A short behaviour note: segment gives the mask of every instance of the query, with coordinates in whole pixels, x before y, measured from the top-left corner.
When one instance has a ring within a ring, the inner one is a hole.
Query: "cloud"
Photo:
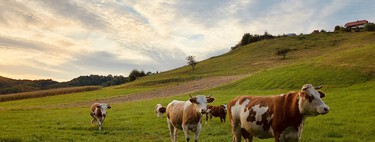
[[[62,16],[62,18],[66,18],[78,21],[84,26],[88,27],[88,28],[93,30],[100,29],[106,29],[107,27],[107,23],[99,16],[91,12],[78,2],[74,1],[58,1],[42,0],[40,1],[34,1],[36,2],[42,7],[49,9],[49,11],[53,12],[55,16]]]
[[[105,75],[110,74],[121,74],[126,75],[133,69],[142,69],[146,71],[164,71],[186,65],[185,57],[189,55],[196,56],[197,60],[203,60],[229,51],[241,38],[244,33],[262,34],[266,31],[272,34],[295,33],[309,33],[313,30],[318,29],[332,30],[335,25],[342,25],[346,22],[361,19],[375,20],[373,15],[375,6],[373,2],[365,1],[334,0],[328,1],[324,0],[312,1],[287,0],[282,1],[274,0],[265,1],[255,0],[240,0],[236,1],[218,0],[202,0],[182,1],[158,0],[151,1],[135,0],[126,0],[106,1],[102,0],[86,1],[71,0],[67,1],[55,1],[45,0],[39,1],[18,0],[0,2],[0,65],[6,69],[0,73],[10,76],[29,78],[49,78],[61,80],[68,80],[80,75],[95,74]],[[23,72],[10,72],[18,68]]]

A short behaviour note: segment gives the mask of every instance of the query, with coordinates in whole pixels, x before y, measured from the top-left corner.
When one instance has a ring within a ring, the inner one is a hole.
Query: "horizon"
[[[60,82],[64,82],[80,76],[93,75],[121,75],[125,77],[134,69],[155,72],[163,72],[187,65],[185,58],[189,55],[195,56],[198,61],[200,61],[229,52],[231,47],[236,45],[241,39],[244,33],[261,34],[267,32],[273,35],[279,35],[291,33],[299,34],[301,33],[308,34],[315,30],[321,30],[332,31],[336,25],[342,26],[346,23],[358,20],[367,20],[371,22],[375,22],[375,3],[369,0],[361,1],[340,0],[300,1],[295,0],[287,1],[223,1],[166,1],[162,0],[150,2],[145,1],[45,1],[1,1],[0,6],[0,66],[0,76],[8,78],[33,80],[50,79]]]

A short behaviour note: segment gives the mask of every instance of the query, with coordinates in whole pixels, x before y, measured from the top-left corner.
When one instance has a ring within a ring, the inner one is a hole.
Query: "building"
[[[361,28],[361,29],[365,27],[365,23],[366,24],[369,22],[366,20],[356,20],[358,21],[350,22],[346,23],[344,27],[347,28],[356,29],[357,28]]]

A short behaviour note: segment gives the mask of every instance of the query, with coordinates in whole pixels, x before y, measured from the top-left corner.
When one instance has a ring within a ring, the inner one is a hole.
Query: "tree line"
[[[29,80],[25,79],[21,80],[13,79],[0,76],[0,95],[15,93],[27,92],[32,91],[52,89],[59,88],[71,87],[86,86],[102,86],[104,87],[118,85],[133,81],[141,77],[156,73],[149,72],[145,73],[146,72],[133,69],[127,78],[121,75],[112,75],[110,74],[106,76],[100,75],[92,75],[80,76],[69,81],[63,82],[58,82],[51,79],[33,80]]]

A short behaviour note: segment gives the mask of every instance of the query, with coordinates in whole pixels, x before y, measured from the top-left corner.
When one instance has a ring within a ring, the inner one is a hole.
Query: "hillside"
[[[301,71],[314,76],[315,82],[311,79],[299,82],[299,84],[308,82],[315,83],[321,83],[316,80],[327,78],[326,73],[331,73],[333,78],[339,78],[349,80],[356,78],[348,84],[359,83],[373,78],[375,74],[375,32],[360,32],[358,33],[322,33],[290,37],[285,37],[257,42],[237,49],[220,56],[215,57],[199,62],[196,67],[196,70],[192,71],[190,66],[186,66],[158,74],[142,78],[131,84],[142,85],[154,85],[167,84],[173,82],[181,82],[213,76],[225,76],[247,74],[252,74],[268,70],[280,68],[285,73],[296,74],[289,71]],[[286,60],[282,60],[282,57],[275,54],[277,48],[289,48],[297,50],[287,53]],[[259,88],[274,88],[279,86],[283,86],[289,88],[295,88],[295,85],[289,86],[282,85],[290,82],[278,81],[281,83],[272,85],[273,87],[262,86]],[[341,78],[346,74],[350,75],[356,75],[348,78]],[[272,76],[275,79],[282,74]],[[331,81],[326,83],[334,83],[328,75]]]
[[[300,142],[317,142],[328,141],[337,142],[348,141],[353,142],[374,141],[375,123],[375,87],[375,33],[367,32],[357,33],[323,33],[291,37],[286,37],[262,41],[238,48],[223,55],[211,58],[198,63],[195,71],[191,70],[190,66],[186,66],[169,71],[140,78],[135,81],[117,86],[106,87],[99,90],[29,99],[5,102],[0,102],[0,129],[4,130],[0,136],[0,141],[133,141],[156,142],[170,141],[169,130],[165,118],[156,118],[154,111],[155,105],[160,103],[164,106],[173,100],[185,100],[189,98],[188,94],[196,95],[201,94],[213,94],[215,101],[211,104],[216,106],[226,104],[236,96],[243,95],[264,96],[285,93],[292,90],[298,91],[303,84],[324,85],[321,90],[327,95],[323,100],[330,108],[330,112],[326,115],[306,118]],[[230,130],[229,118],[225,123],[220,123],[219,119],[215,118],[203,124],[199,137],[199,141],[210,142],[231,141],[232,137]],[[102,131],[98,131],[96,126],[90,125],[89,107],[92,102],[102,102],[111,103],[112,108],[107,111],[107,116]],[[295,51],[288,53],[285,60],[275,54],[276,49],[286,47],[296,49]],[[261,140],[254,137],[254,142],[272,142],[274,139]],[[184,141],[184,133],[179,130],[178,141]],[[33,118],[31,123],[24,118]]]

